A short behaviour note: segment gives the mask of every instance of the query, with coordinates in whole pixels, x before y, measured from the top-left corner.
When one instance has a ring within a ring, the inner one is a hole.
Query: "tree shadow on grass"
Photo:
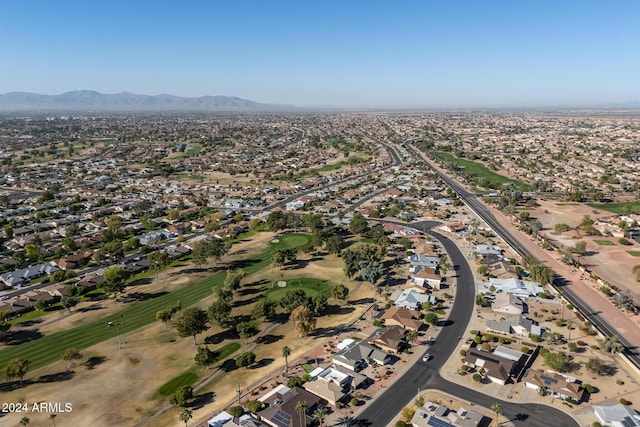
[[[162,291],[158,292],[149,293],[141,292],[137,292],[129,293],[126,298],[125,302],[142,301],[143,301],[163,296],[164,295],[168,294],[168,292],[166,291]]]
[[[365,297],[367,298],[363,298],[356,300],[348,300],[347,303],[350,304],[358,305],[363,304],[372,304],[374,301],[374,299],[370,297]]]
[[[336,326],[320,328],[316,329],[313,335],[317,337],[330,337],[338,335],[339,333],[344,331],[344,329],[345,325],[340,324],[342,325],[336,325]]]
[[[150,284],[153,282],[153,278],[140,278],[130,283],[129,286],[137,286]]]
[[[256,369],[264,367],[269,365],[273,363],[274,361],[274,359],[270,358],[263,358],[255,363],[255,364],[251,366],[251,369]]]
[[[262,298],[260,295],[244,300],[235,300],[232,305],[234,307],[240,307],[253,304],[257,301]]]
[[[93,369],[97,366],[102,364],[102,363],[106,362],[107,358],[104,356],[92,356],[85,361],[84,366],[86,366],[88,370],[92,370]]]
[[[272,344],[284,338],[284,336],[282,335],[276,335],[268,334],[261,337],[260,338],[260,343],[265,344]],[[255,341],[258,342],[258,340]]]
[[[1,341],[8,345],[17,345],[21,344],[41,338],[44,336],[38,329],[30,329],[26,330],[9,330],[6,334]]]
[[[207,393],[200,394],[196,396],[189,406],[194,410],[200,409],[207,405],[212,403],[215,398],[215,392],[205,392]]]
[[[340,314],[341,315],[351,313],[356,310],[354,309],[356,308],[349,306],[344,306],[328,304],[324,312],[325,314],[330,315],[336,315]]]
[[[204,342],[206,344],[219,344],[226,340],[237,339],[238,337],[234,330],[225,330],[218,333],[205,337]]]
[[[45,375],[41,376],[36,380],[32,381],[35,383],[48,383],[66,381],[73,379],[75,375],[75,371],[63,371],[53,374]]]
[[[260,262],[260,259],[250,258],[246,259],[234,261],[230,263],[229,268],[232,269],[245,269],[250,267]]]

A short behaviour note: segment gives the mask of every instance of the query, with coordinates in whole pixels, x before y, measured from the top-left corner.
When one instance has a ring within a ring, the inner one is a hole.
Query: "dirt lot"
[[[579,261],[595,274],[610,283],[627,290],[636,296],[640,295],[640,284],[634,281],[631,272],[633,266],[640,263],[640,258],[630,255],[627,251],[640,251],[640,245],[635,243],[630,246],[620,245],[616,237],[590,236],[582,235],[575,230],[586,214],[595,220],[615,216],[609,212],[595,210],[588,206],[580,204],[562,203],[551,201],[543,201],[537,209],[530,212],[531,216],[539,219],[544,227],[543,235],[560,245],[566,247],[573,247],[577,241],[583,241],[587,243],[587,256],[580,257]],[[554,224],[567,223],[573,230],[560,234],[553,234]],[[609,241],[611,245],[596,243],[596,241]]]

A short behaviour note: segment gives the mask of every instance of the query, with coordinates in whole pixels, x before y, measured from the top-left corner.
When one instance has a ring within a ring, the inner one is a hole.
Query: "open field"
[[[522,181],[509,178],[492,171],[482,164],[480,163],[467,160],[456,157],[448,153],[439,151],[434,154],[443,161],[455,163],[458,167],[464,170],[464,174],[470,175],[480,180],[484,180],[484,187],[496,188],[500,188],[505,184],[510,183],[514,184],[517,189],[521,191],[531,191],[531,185]]]
[[[168,403],[168,398],[160,393],[160,387],[173,387],[185,380],[193,381],[193,373],[198,377],[194,386],[217,372],[221,364],[228,363],[235,356],[224,350],[229,348],[254,351],[257,356],[256,366],[249,369],[236,369],[217,377],[196,393],[199,397],[193,407],[195,420],[207,417],[230,402],[237,393],[238,383],[245,393],[252,384],[281,373],[285,362],[281,355],[281,348],[286,345],[292,349],[291,363],[319,344],[317,336],[299,338],[291,322],[262,323],[258,326],[267,339],[257,346],[252,338],[246,343],[239,343],[236,333],[215,327],[197,337],[199,344],[206,343],[212,350],[220,352],[219,361],[209,370],[194,363],[196,349],[191,338],[179,338],[175,330],[157,322],[127,333],[126,345],[119,349],[116,336],[82,351],[84,358],[68,375],[60,376],[63,362],[50,364],[42,368],[27,373],[25,387],[6,390],[5,398],[14,401],[73,401],[74,413],[60,414],[57,421],[79,425],[133,425],[151,415]],[[318,335],[327,336],[356,319],[370,303],[371,287],[346,282],[352,292],[349,296],[350,304],[342,305],[330,300],[328,314],[318,318]],[[301,254],[298,264],[286,266],[278,274],[278,280],[296,281],[300,278],[316,277],[319,281],[334,280],[345,283],[341,259],[334,256]],[[226,263],[231,266],[269,252],[270,246],[285,247],[290,244],[307,242],[305,235],[289,235],[277,237],[278,242],[274,244],[270,233],[261,234],[255,240],[242,242],[233,248]],[[247,316],[251,309],[251,302],[262,295],[269,280],[264,270],[258,270],[246,276],[234,302],[234,316]],[[172,409],[147,424],[155,426],[178,426],[178,410]],[[183,274],[175,277],[188,287],[197,286],[200,280],[189,280],[186,276],[195,274],[186,269]],[[46,424],[45,415],[32,414],[31,420],[34,425]],[[0,419],[0,425],[18,423],[19,419],[12,415]],[[203,308],[214,299],[209,288],[208,295],[197,304]],[[47,382],[47,378],[61,378]],[[115,306],[120,304],[106,301]]]
[[[220,271],[199,282],[171,292],[153,295],[148,299],[131,307],[70,330],[61,331],[25,343],[0,350],[0,371],[4,371],[6,365],[11,359],[28,356],[31,363],[31,369],[35,369],[58,360],[66,349],[73,347],[81,350],[116,336],[120,332],[118,327],[106,327],[107,321],[116,324],[122,321],[125,332],[140,328],[151,323],[156,322],[155,315],[158,311],[181,301],[183,307],[188,307],[211,295],[213,288],[222,286],[226,275],[226,271]],[[249,274],[262,270],[270,264],[271,253],[267,251],[255,256],[236,262],[233,268],[242,268]],[[301,234],[281,237],[274,247],[295,247],[299,243],[307,241],[308,237]]]

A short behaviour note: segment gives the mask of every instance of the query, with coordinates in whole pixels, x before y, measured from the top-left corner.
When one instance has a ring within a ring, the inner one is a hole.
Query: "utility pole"
[[[241,398],[242,390],[240,386],[240,382],[238,382],[238,387],[236,391],[237,391],[238,395],[238,405],[242,404],[241,403]]]

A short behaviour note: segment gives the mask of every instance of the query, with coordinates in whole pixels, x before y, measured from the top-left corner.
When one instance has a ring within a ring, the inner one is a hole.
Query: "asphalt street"
[[[445,380],[438,373],[449,358],[453,355],[473,313],[475,301],[475,285],[471,269],[466,259],[455,243],[445,236],[433,231],[427,231],[439,240],[449,255],[456,272],[456,295],[449,317],[438,326],[441,330],[435,342],[430,346],[428,351],[433,357],[429,362],[418,361],[411,367],[381,395],[366,408],[357,418],[358,423],[378,427],[387,426],[405,406],[410,406],[420,390],[435,389],[445,391],[462,399],[487,408],[497,402],[503,407],[503,415],[509,419],[517,426],[541,426],[558,425],[569,427],[578,425],[572,417],[552,407],[536,404],[519,404],[499,399]],[[432,222],[412,223],[410,226],[422,230],[432,227],[437,223]]]

